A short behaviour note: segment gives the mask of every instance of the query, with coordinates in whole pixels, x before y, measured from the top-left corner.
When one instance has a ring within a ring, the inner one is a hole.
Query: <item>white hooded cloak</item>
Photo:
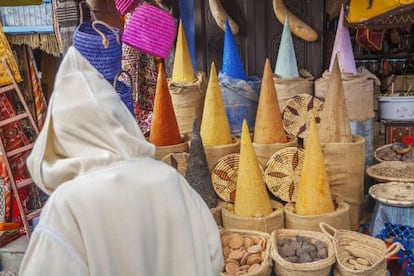
[[[36,184],[50,196],[42,211],[39,222],[32,235],[18,275],[35,275],[72,276],[76,275],[117,276],[164,276],[168,275],[185,276],[219,275],[223,262],[221,243],[218,228],[208,208],[202,199],[173,167],[153,159],[154,146],[146,141],[132,115],[124,105],[111,85],[75,48],[71,47],[66,54],[57,74],[54,91],[51,97],[45,124],[27,161],[28,168]]]

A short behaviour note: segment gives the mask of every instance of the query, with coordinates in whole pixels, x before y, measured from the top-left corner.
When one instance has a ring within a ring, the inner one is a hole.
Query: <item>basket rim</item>
[[[335,251],[333,242],[328,236],[328,235],[322,232],[305,230],[293,229],[276,229],[271,234],[272,244],[271,251],[271,255],[274,262],[286,269],[297,270],[313,271],[323,269],[334,264],[336,261]],[[324,259],[307,263],[293,263],[283,259],[279,253],[277,247],[277,242],[278,238],[283,237],[290,237],[298,235],[303,236],[309,238],[320,240],[327,245],[328,253],[328,257]]]

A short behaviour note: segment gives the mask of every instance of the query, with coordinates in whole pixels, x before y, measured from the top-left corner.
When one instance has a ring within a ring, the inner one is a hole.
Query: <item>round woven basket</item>
[[[297,137],[292,135],[287,135],[288,141],[284,143],[262,144],[252,143],[254,149],[258,160],[265,169],[267,165],[266,165],[269,159],[272,155],[273,154],[280,150],[284,148],[291,147],[296,147],[298,142]]]
[[[285,224],[285,228],[290,229],[306,230],[315,231],[320,231],[319,222],[323,222],[328,223],[340,229],[350,229],[350,205],[339,198],[334,201],[336,208],[334,211],[329,213],[310,216],[297,215],[295,209],[295,203],[292,202],[288,203],[284,206]]]
[[[253,218],[243,217],[235,215],[233,210],[234,206],[231,204],[227,204],[222,210],[222,219],[224,228],[240,229],[260,231],[270,233],[274,230],[284,228],[284,219],[283,204],[276,201],[271,200],[271,204],[274,211],[268,215],[264,217],[258,218]]]
[[[313,96],[306,94],[300,94],[293,97],[287,101],[282,113],[283,124],[286,132],[292,135],[296,136],[300,138],[306,138],[308,134],[308,130],[310,123],[312,117],[314,116],[317,124],[319,124],[320,119],[319,114],[323,107],[323,102],[317,98]]]
[[[342,276],[353,276],[357,275],[372,276],[385,276],[387,272],[387,259],[396,253],[401,249],[401,244],[397,242],[393,243],[391,246],[387,248],[386,244],[381,240],[365,234],[354,231],[340,229],[338,230],[327,223],[321,222],[320,224],[320,228],[333,242],[337,262],[336,269]],[[351,256],[367,260],[371,264],[367,269],[355,270],[350,268],[347,264]]]
[[[189,157],[189,153],[187,152],[173,152],[164,156],[161,160],[162,161],[170,165],[176,169],[184,176],[185,176]]]
[[[161,160],[167,155],[171,153],[184,152],[188,152],[189,146],[189,138],[187,135],[183,135],[185,136],[182,136],[182,142],[178,144],[174,145],[164,146],[156,146],[155,155],[155,159],[157,160]]]
[[[320,276],[329,275],[333,264],[335,263],[335,255],[333,243],[329,237],[324,233],[313,231],[289,229],[281,229],[271,232],[271,241],[272,245],[271,250],[271,256],[274,262],[273,270],[278,276],[313,276],[317,275]],[[293,263],[286,260],[278,253],[277,241],[284,238],[296,239],[297,235],[304,237],[319,240],[327,245],[328,253],[328,257],[324,259],[317,261],[306,263]]]
[[[303,166],[304,150],[296,147],[286,147],[274,153],[268,160],[265,171],[265,178],[266,184],[271,193],[275,196],[286,202],[296,202],[297,186],[300,180],[301,173]]]
[[[373,165],[367,168],[366,171],[369,176],[381,182],[414,182],[414,163],[409,162],[393,161],[383,161],[383,162]]]
[[[226,202],[234,203],[236,190],[237,183],[238,171],[239,167],[240,153],[232,153],[224,156],[218,160],[218,161],[211,171],[211,175],[213,187],[216,193],[220,198]],[[264,175],[264,169],[259,165]]]
[[[240,141],[241,140],[233,138],[233,143],[226,145],[215,146],[211,145],[204,145],[204,148],[208,164],[210,170],[212,170],[215,165],[216,167],[216,163],[223,157],[229,154],[238,153],[240,152]]]
[[[244,238],[251,238],[251,240],[257,240],[261,246],[263,250],[261,256],[261,261],[259,269],[253,273],[248,273],[244,275],[253,276],[270,276],[272,268],[271,253],[270,255],[271,249],[271,241],[270,234],[268,233],[257,231],[249,230],[231,229],[223,228],[220,230],[220,234],[222,242],[223,252],[225,252],[226,242],[225,236],[234,235],[240,235]],[[230,275],[225,272],[221,272],[219,276],[225,276]]]

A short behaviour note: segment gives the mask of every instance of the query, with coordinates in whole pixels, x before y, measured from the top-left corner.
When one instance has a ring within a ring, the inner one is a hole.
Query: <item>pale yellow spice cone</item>
[[[228,120],[221,91],[214,62],[211,65],[209,80],[206,93],[200,130],[200,134],[204,145],[227,145],[232,143],[231,129]]]
[[[319,139],[317,126],[314,117],[312,117],[310,125],[309,134],[307,141],[300,181],[298,186],[296,202],[295,208],[298,215],[315,215],[322,214],[334,211],[334,206],[331,194],[325,166],[324,159]]]
[[[163,64],[161,63],[159,67],[158,74],[155,97],[154,98],[154,105],[153,116],[151,124],[149,140],[152,143],[157,146],[161,146],[176,145],[181,143],[181,138],[171,98],[169,91],[166,77]]]
[[[338,60],[338,56],[336,56],[334,62],[333,69],[328,84],[328,88],[325,97],[325,101],[320,116],[319,135],[321,143],[351,143],[353,139],[347,110],[343,85]]]
[[[273,211],[267,191],[263,175],[258,162],[254,149],[252,145],[248,126],[246,120],[243,120],[240,149],[240,157],[238,174],[236,188],[236,194],[235,198],[234,211],[236,215],[244,217],[261,217],[269,215]]]
[[[180,20],[177,36],[177,41],[176,45],[174,62],[172,75],[171,82],[191,83],[196,78],[192,64],[191,57],[189,51],[185,33],[183,29],[182,21]]]
[[[284,128],[277,95],[273,79],[273,75],[269,59],[266,59],[262,80],[260,93],[258,106],[256,116],[254,132],[254,143],[261,144],[286,143],[288,140]]]

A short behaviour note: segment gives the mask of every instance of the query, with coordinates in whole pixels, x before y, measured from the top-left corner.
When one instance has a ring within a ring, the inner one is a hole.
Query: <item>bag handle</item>
[[[132,78],[130,74],[126,71],[124,70],[122,70],[116,74],[114,79],[113,86],[114,87],[115,87],[117,82],[118,82],[118,79],[124,72],[128,77],[131,88],[132,86]]]
[[[96,17],[92,9],[91,8],[91,7],[85,0],[81,0],[79,3],[80,22],[80,24],[83,23],[83,17],[84,19],[83,12],[83,5],[85,5],[88,9],[90,13],[92,21],[95,21],[96,19]]]
[[[319,225],[320,228],[322,232],[326,234],[331,240],[333,239],[334,235],[338,230],[333,227],[330,225],[324,222],[320,222]],[[332,233],[332,234],[330,233],[331,231]]]
[[[398,252],[399,250],[400,252],[401,248],[403,248],[401,244],[402,243],[396,242],[395,242],[391,244],[387,249],[385,253],[385,254],[384,258],[387,259]]]
[[[115,29],[111,27],[111,26],[104,22],[99,20],[95,20],[92,24],[92,28],[102,37],[102,43],[105,48],[108,48],[109,44],[109,42],[104,33],[98,29],[95,25],[98,24],[100,24],[106,27],[115,35],[117,43],[121,45],[120,40],[118,33],[115,30]]]

